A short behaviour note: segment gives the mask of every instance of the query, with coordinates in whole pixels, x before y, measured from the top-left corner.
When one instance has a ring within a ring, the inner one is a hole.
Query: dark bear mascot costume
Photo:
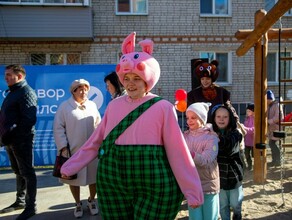
[[[214,106],[220,104],[225,104],[230,105],[230,92],[222,87],[219,86],[214,83],[217,79],[219,75],[218,66],[219,64],[217,60],[214,60],[209,63],[205,62],[201,60],[197,60],[194,65],[195,70],[195,74],[199,81],[200,81],[201,85],[189,92],[188,91],[187,98],[187,102],[188,106],[192,104],[192,103],[201,102],[207,102],[211,103],[210,109],[207,122],[210,123],[211,117],[211,111]],[[204,76],[205,77],[211,78],[212,83],[207,87],[204,87],[204,85],[202,85],[201,80]],[[236,114],[237,118],[239,117]]]

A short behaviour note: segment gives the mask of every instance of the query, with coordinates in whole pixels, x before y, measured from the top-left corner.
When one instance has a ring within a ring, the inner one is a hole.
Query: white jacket
[[[60,105],[55,115],[54,122],[54,137],[58,152],[69,143],[70,149],[73,155],[87,140],[91,135],[101,120],[100,114],[95,103],[89,100],[88,100],[81,106],[71,97]],[[77,179],[73,180],[68,180],[60,179],[60,182],[65,183],[72,185],[78,186],[82,186],[95,183],[96,181],[96,174],[98,159],[96,158],[78,173]]]

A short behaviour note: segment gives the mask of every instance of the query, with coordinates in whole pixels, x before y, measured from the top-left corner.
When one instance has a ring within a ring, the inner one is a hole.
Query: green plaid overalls
[[[138,107],[129,114],[111,131],[103,142],[99,150],[99,162],[97,174],[97,190],[99,207],[103,219],[108,220],[135,220],[139,219],[144,220],[150,219],[157,220],[171,220],[175,218],[179,210],[183,196],[169,164],[164,147],[160,145],[115,145],[114,143],[118,136],[142,114],[147,109],[153,104],[162,98],[156,97],[144,103]]]

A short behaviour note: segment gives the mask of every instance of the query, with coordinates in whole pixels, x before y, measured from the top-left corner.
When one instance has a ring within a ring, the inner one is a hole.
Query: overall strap
[[[154,104],[162,99],[161,97],[155,97],[151,99],[142,104],[135,109],[131,112],[116,125],[107,136],[101,145],[99,151],[98,158],[101,158],[106,152],[109,145],[113,144],[118,137],[143,113]]]

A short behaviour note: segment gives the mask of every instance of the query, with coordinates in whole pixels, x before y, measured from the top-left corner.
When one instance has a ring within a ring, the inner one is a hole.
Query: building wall
[[[92,39],[93,35],[92,24],[92,11],[90,7],[39,7],[26,5],[25,7],[12,6],[7,5],[0,7],[0,38],[9,39],[9,40],[14,39],[24,40],[31,39],[40,40],[52,38],[75,39],[82,39],[86,40]]]
[[[94,40],[85,42],[71,41],[58,41],[28,42],[0,41],[0,63],[5,65],[13,63],[29,64],[29,54],[33,52],[77,52],[81,53],[82,59],[82,64],[112,64],[117,63],[122,41],[130,32],[137,31],[137,41],[147,38],[151,38],[155,43],[154,51],[153,55],[159,62],[161,66],[161,77],[153,92],[160,95],[169,101],[174,102],[174,94],[177,89],[182,88],[187,91],[191,91],[191,59],[198,58],[200,51],[232,52],[232,83],[223,86],[231,92],[231,98],[232,102],[237,103],[252,102],[254,94],[254,86],[253,82],[254,76],[254,52],[252,47],[244,56],[238,57],[235,52],[241,43],[233,35],[240,29],[254,29],[254,15],[257,10],[263,8],[263,0],[256,1],[252,0],[247,0],[243,1],[237,0],[232,0],[232,17],[218,17],[208,18],[199,16],[199,0],[182,0],[178,1],[170,0],[148,0],[149,10],[148,16],[119,16],[115,15],[115,1],[92,0]],[[282,17],[282,28],[292,27],[292,18]],[[277,39],[269,42],[269,50],[278,51],[278,44]],[[285,45],[288,50],[292,51],[292,41],[290,38]],[[276,85],[268,87],[277,91]],[[274,25],[275,29],[279,27],[279,22]],[[138,44],[136,50],[140,50]]]

